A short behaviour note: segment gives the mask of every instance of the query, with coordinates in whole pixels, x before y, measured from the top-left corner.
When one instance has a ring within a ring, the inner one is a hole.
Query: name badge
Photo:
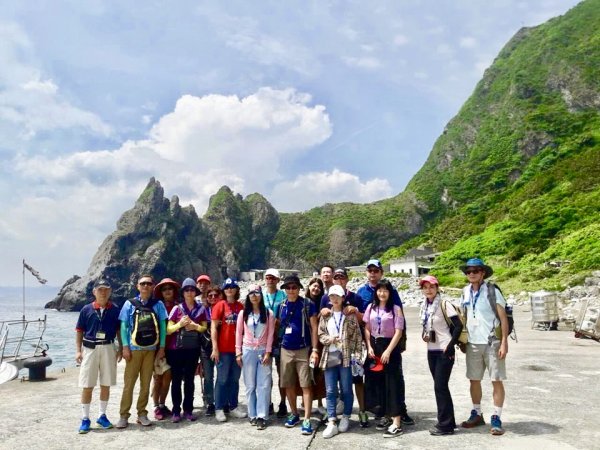
[[[292,328],[293,327],[289,326],[287,328],[286,326],[285,333],[286,334],[292,334]]]
[[[468,322],[474,326],[478,326],[479,324],[479,320],[475,317],[470,317],[469,319],[468,317]]]
[[[95,336],[96,340],[105,340],[106,337],[106,333],[102,331],[98,331]]]

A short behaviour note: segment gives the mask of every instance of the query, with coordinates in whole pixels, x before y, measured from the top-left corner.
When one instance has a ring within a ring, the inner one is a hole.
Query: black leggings
[[[456,426],[454,414],[453,402],[448,385],[454,363],[454,352],[450,355],[446,355],[441,351],[428,351],[428,363],[434,382],[434,388],[437,406],[437,417],[438,419],[437,428],[443,431],[452,431]]]
[[[191,413],[193,409],[194,394],[195,388],[194,380],[200,353],[200,349],[178,349],[176,350],[167,350],[166,356],[168,363],[171,367],[172,378],[171,395],[173,406],[173,413],[181,414],[182,394],[182,381],[184,385],[183,411]]]

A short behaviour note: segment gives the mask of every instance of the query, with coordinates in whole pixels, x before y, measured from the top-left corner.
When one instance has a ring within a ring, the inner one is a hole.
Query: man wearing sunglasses
[[[137,423],[143,426],[149,426],[153,424],[148,418],[147,406],[149,397],[150,385],[154,368],[155,360],[165,358],[166,328],[167,312],[163,303],[153,297],[154,280],[152,276],[145,274],[140,277],[137,284],[139,293],[136,297],[126,301],[121,310],[119,317],[121,324],[120,330],[123,346],[123,357],[126,361],[124,376],[124,384],[120,407],[120,418],[115,427],[120,428],[127,428],[133,397],[133,391],[138,378],[140,379],[140,387],[137,404]],[[138,336],[135,332],[148,324],[148,322],[155,324],[157,334],[155,342],[142,347],[137,340]]]
[[[296,389],[297,380],[301,386],[305,412],[300,431],[305,435],[312,435],[313,431],[310,421],[312,405],[312,388],[313,382],[310,367],[317,367],[319,362],[317,308],[314,303],[300,296],[301,283],[297,276],[287,276],[282,286],[286,293],[287,298],[280,306],[276,322],[276,330],[280,330],[281,342],[281,371],[280,386],[286,389],[286,394],[291,411],[285,423],[285,427],[292,428],[300,422],[297,406]]]
[[[500,435],[504,434],[500,418],[505,397],[503,382],[506,377],[505,359],[508,351],[508,321],[505,309],[506,302],[499,289],[494,287],[495,291],[497,314],[493,311],[488,296],[488,284],[483,281],[493,274],[492,268],[484,263],[480,258],[472,258],[459,268],[467,277],[469,283],[463,290],[461,302],[466,309],[468,338],[466,357],[466,375],[470,382],[470,391],[473,407],[469,418],[460,425],[465,428],[477,427],[485,424],[481,408],[482,391],[481,382],[486,368],[493,384],[493,393],[494,411],[491,417],[491,427],[490,431],[492,435]],[[495,329],[497,325],[497,315],[500,321],[503,337],[499,340],[495,334]]]

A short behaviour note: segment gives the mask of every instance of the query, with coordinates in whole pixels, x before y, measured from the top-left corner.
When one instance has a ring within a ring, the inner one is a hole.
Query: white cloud
[[[477,41],[474,37],[468,36],[466,36],[461,38],[459,42],[459,46],[462,48],[466,48],[468,49],[473,48],[477,46]]]
[[[60,94],[58,83],[44,75],[36,60],[35,53],[26,33],[19,27],[13,24],[0,23],[0,87],[0,136],[4,137],[1,147],[8,148],[21,148],[40,132],[73,130],[77,129],[85,133],[107,137],[113,130],[96,115],[71,104],[67,98]]]
[[[366,203],[381,199],[392,195],[392,188],[388,180],[376,178],[362,182],[358,176],[334,168],[331,172],[312,172],[297,176],[294,180],[281,182],[274,187],[271,197],[274,206],[280,211],[290,211],[305,210],[315,206],[314,199],[318,199],[318,204],[322,204],[327,202],[334,203],[350,201],[361,203]]]
[[[409,40],[406,36],[401,34],[397,34],[394,38],[393,41],[394,45],[398,46],[402,46],[408,43],[410,41]]]
[[[370,70],[374,70],[378,69],[382,67],[382,63],[378,58],[369,56],[367,57],[343,57],[342,59],[348,66],[353,67]]]
[[[439,54],[443,56],[448,57],[453,56],[454,52],[453,48],[448,44],[444,43],[437,45],[436,52]]]

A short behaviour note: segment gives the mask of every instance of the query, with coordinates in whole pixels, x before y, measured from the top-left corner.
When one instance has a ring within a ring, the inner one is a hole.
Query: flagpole
[[[22,291],[23,311],[23,318],[22,316],[23,322],[23,326],[25,326],[25,261],[23,258],[22,263]]]

